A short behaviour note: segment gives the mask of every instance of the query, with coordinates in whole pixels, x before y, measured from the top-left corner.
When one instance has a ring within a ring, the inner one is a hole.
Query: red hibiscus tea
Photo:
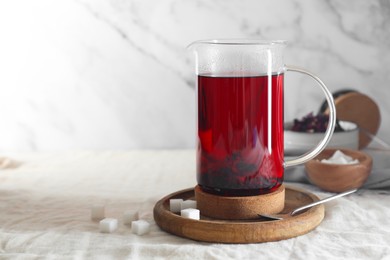
[[[198,78],[197,90],[198,102],[198,137],[197,160],[197,181],[203,191],[226,196],[246,196],[263,194],[273,192],[282,184],[284,169],[302,164],[316,157],[327,145],[332,135],[334,129],[336,116],[334,102],[331,93],[323,82],[315,75],[301,68],[285,65],[283,58],[286,42],[278,40],[267,41],[256,39],[216,39],[196,41],[187,47],[195,54],[195,72]],[[329,122],[323,138],[318,144],[305,154],[297,156],[292,159],[284,161],[283,154],[284,139],[283,134],[283,96],[284,74],[290,71],[303,74],[314,79],[325,95],[329,109]]]
[[[218,77],[202,75],[198,76],[198,137],[197,160],[197,181],[203,190],[215,194],[230,196],[245,196],[262,194],[271,192],[277,189],[283,182],[283,89],[284,74],[266,76],[228,77]]]

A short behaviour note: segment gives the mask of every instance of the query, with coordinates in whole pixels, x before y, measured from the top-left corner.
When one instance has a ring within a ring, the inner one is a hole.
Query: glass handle
[[[331,93],[326,86],[318,77],[307,71],[303,69],[293,66],[285,66],[285,71],[292,71],[297,72],[308,75],[314,79],[318,84],[321,88],[325,95],[328,105],[330,113],[329,114],[329,120],[327,128],[324,137],[318,144],[315,148],[300,156],[291,160],[284,162],[284,168],[285,168],[302,164],[312,159],[318,155],[326,146],[329,142],[333,134],[336,122],[336,111],[334,102],[333,97]]]

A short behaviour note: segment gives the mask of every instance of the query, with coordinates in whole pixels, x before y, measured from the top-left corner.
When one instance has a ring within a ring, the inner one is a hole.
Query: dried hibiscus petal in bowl
[[[329,117],[328,115],[324,114],[313,115],[313,113],[312,112],[305,116],[301,119],[294,119],[293,125],[291,129],[293,131],[300,132],[317,133],[321,133],[325,132],[328,125]],[[340,126],[340,125],[338,120],[336,119],[335,133],[336,132],[341,132],[345,130]]]

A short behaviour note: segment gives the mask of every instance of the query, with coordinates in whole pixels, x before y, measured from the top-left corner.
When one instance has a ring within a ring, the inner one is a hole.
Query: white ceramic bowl
[[[288,130],[292,128],[293,122],[285,123],[284,138],[284,150],[286,155],[299,155],[304,153],[314,148],[324,137],[324,133],[315,133],[299,132]],[[340,126],[346,131],[340,132],[334,132],[331,139],[326,148],[346,148],[353,149],[357,150],[359,145],[359,130],[357,125],[351,122],[344,121],[340,121]]]

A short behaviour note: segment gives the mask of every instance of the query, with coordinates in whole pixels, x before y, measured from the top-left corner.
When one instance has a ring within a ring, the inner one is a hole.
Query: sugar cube
[[[133,220],[134,221],[139,219],[139,212],[137,211],[128,210],[123,213],[123,223],[126,224],[131,224]]]
[[[183,199],[170,199],[170,211],[173,212],[177,213],[180,212],[181,208],[181,205],[183,201]]]
[[[198,220],[200,219],[200,211],[197,209],[187,208],[189,209],[185,209],[181,210],[181,216],[185,218],[188,218]]]
[[[139,235],[143,235],[149,232],[150,230],[150,225],[147,221],[143,220],[139,220],[135,221],[132,221],[131,225],[131,229],[132,233]]]
[[[181,205],[181,210],[191,208],[196,209],[197,207],[197,202],[194,200],[186,200],[182,202]]]
[[[105,218],[105,207],[106,206],[98,204],[100,205],[93,205],[91,208],[91,219],[94,220],[99,220],[99,221]]]
[[[113,218],[105,218],[99,222],[99,228],[100,232],[105,233],[110,233],[116,230],[118,226],[118,220]]]

